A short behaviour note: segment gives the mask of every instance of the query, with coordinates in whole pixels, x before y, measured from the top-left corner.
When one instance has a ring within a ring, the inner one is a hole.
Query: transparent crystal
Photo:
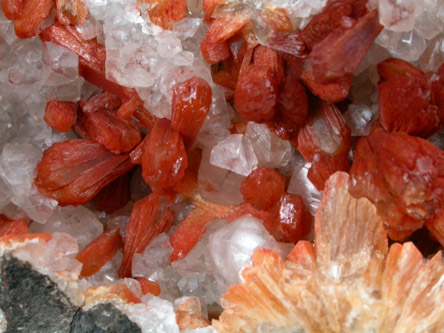
[[[78,247],[77,240],[66,233],[54,232],[50,241],[49,241],[45,250],[46,256],[52,259],[47,261],[46,266],[51,270],[56,272],[59,271],[69,271],[73,273],[80,273],[82,264],[75,259],[75,257],[79,251]]]
[[[88,15],[84,24],[84,25],[80,26],[76,26],[77,31],[78,31],[83,39],[88,40],[92,39],[103,34],[102,27],[102,25],[90,15]]]
[[[407,61],[414,61],[418,60],[421,55],[424,51],[426,47],[426,42],[424,38],[415,30],[406,32],[395,32],[385,29],[384,29],[376,39],[376,43],[382,46],[387,48],[393,57],[400,58]]]
[[[248,264],[252,253],[258,247],[274,248],[282,251],[285,256],[292,248],[288,246],[281,247],[273,238],[264,227],[262,221],[249,215],[246,215],[235,220],[212,232],[209,236],[208,250],[210,257],[210,261],[213,269],[212,272],[219,286],[219,290],[223,293],[230,285],[238,283],[240,271]]]
[[[345,120],[350,128],[352,136],[366,136],[369,134],[374,121],[378,118],[378,108],[376,104],[371,106],[364,104],[350,104],[347,110],[344,115]]]
[[[414,0],[379,0],[379,7],[378,9],[380,21],[384,27],[393,31],[412,31],[415,23],[415,14],[422,10],[422,1]]]
[[[202,153],[202,158],[199,169],[198,176],[198,180],[199,192],[203,199],[210,202],[225,205],[235,205],[243,202],[243,197],[240,191],[241,183],[245,177],[226,169],[218,167],[210,163],[211,151],[210,149],[204,149]]]
[[[136,277],[145,277],[149,279],[152,279],[159,269],[160,269],[168,263],[169,257],[174,251],[169,243],[169,236],[164,233],[156,237],[153,241],[142,253],[134,255],[132,265],[132,275]]]
[[[173,267],[183,276],[192,277],[200,276],[199,275],[204,273],[211,274],[212,272],[212,267],[209,261],[208,252],[208,248],[211,235],[221,229],[225,226],[226,222],[222,220],[214,220],[209,223],[206,228],[204,233],[199,240],[199,241],[184,259],[172,263]]]
[[[258,161],[256,157],[250,140],[245,136],[241,134],[232,134],[211,149],[210,163],[216,166],[236,173],[247,177],[258,163]]]
[[[109,1],[107,0],[85,0],[85,2],[87,6],[89,14],[91,14],[94,18],[99,19],[103,19],[105,15],[106,11],[106,7]]]
[[[16,145],[7,143],[4,147],[0,156],[0,176],[8,187],[12,202],[19,207],[24,210],[29,217],[39,223],[45,223],[49,218],[57,205],[56,201],[45,197],[39,193],[34,184],[34,170],[42,155],[42,153],[40,149],[28,143],[20,144]]]
[[[444,38],[443,34],[441,34],[435,38],[428,43],[427,47],[422,55],[419,60],[420,69],[424,71],[429,71],[436,72],[439,68],[444,62]]]
[[[211,110],[222,110],[226,109],[228,111],[215,114],[216,113],[211,112],[209,113],[206,118],[196,140],[197,145],[202,148],[210,148],[214,146],[219,142],[227,138],[230,134],[229,128],[231,127],[231,121],[234,111],[227,107],[225,101],[223,101],[225,104],[225,108],[218,105],[213,102],[212,107]],[[215,97],[215,93],[217,90],[213,88],[213,100],[214,102]],[[223,99],[218,99],[221,101]]]
[[[123,256],[122,252],[118,251],[114,257],[103,266],[102,266],[100,270],[91,276],[85,279],[93,286],[107,285],[112,284],[119,280],[118,274],[118,270],[119,270],[122,262]]]
[[[432,39],[443,31],[444,27],[444,21],[436,16],[436,13],[429,9],[423,11],[421,15],[416,19],[415,25],[415,29],[419,35],[428,40]]]
[[[14,125],[17,121],[17,117],[16,112],[18,111],[13,109],[13,105],[4,97],[0,96],[0,148],[12,137],[16,134],[17,127]]]
[[[245,136],[248,137],[253,147],[259,165],[271,168],[278,168],[284,166],[289,162],[291,154],[291,145],[289,141],[278,138],[274,132],[271,132],[266,124],[260,124],[253,122],[248,122],[246,129]]]
[[[31,232],[47,232],[51,233],[56,232],[63,232],[68,234],[77,239],[80,252],[87,244],[88,244],[103,233],[103,226],[97,219],[94,214],[84,206],[74,207],[69,206],[65,207],[58,207],[46,224],[42,225],[36,224],[35,223],[31,225]]]
[[[11,194],[9,189],[5,182],[4,182],[2,178],[0,178],[0,210],[3,210],[5,206],[6,206],[10,203],[11,199],[10,198]]]
[[[8,46],[12,45],[14,42],[18,40],[18,39],[15,34],[13,21],[8,20],[4,15],[2,10],[1,12],[0,10],[0,40],[4,41]]]
[[[85,81],[82,77],[77,77],[76,79],[66,84],[48,87],[46,91],[48,100],[55,100],[71,102],[77,102],[81,99],[81,95],[82,87]]]
[[[312,216],[315,216],[318,206],[322,196],[322,192],[318,191],[307,177],[308,171],[311,167],[311,163],[306,163],[302,156],[298,155],[298,162],[294,169],[293,174],[290,180],[287,190],[288,192],[293,194],[297,194],[301,196],[304,202],[305,209],[309,211]]]
[[[34,98],[32,94],[40,92],[43,83],[42,76],[42,42],[37,38],[31,39],[19,40],[13,44],[9,53],[2,60],[0,64],[0,83],[4,83],[15,94],[20,98]]]
[[[127,307],[127,314],[131,321],[136,322],[139,326],[144,328],[142,332],[163,333],[179,333],[179,329],[176,322],[176,317],[172,303],[159,297],[150,297],[145,304],[135,304]]]
[[[42,49],[43,70],[42,72],[44,84],[47,86],[55,86],[67,84],[75,80],[78,76],[78,58],[77,54],[65,47],[53,42],[44,42]]]

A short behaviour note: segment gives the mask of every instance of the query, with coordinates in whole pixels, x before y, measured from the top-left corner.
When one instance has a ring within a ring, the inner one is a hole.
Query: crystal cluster
[[[121,332],[382,331],[434,330],[442,326],[441,285],[443,271],[440,254],[432,255],[444,245],[444,139],[444,4],[438,0],[174,0],[2,0],[0,15],[0,267],[3,295],[28,294],[6,283],[8,267],[15,267],[36,281],[44,281],[67,304],[66,317],[54,325],[68,325],[70,330],[108,330],[107,325],[122,325]],[[12,313],[7,298],[0,293],[0,331],[5,330]],[[102,323],[104,313],[111,313],[112,323]],[[405,243],[388,245],[388,239]]]

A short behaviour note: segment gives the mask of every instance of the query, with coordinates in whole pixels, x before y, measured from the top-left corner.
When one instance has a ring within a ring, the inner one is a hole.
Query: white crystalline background
[[[103,226],[92,212],[85,207],[81,206],[77,207],[68,206],[66,207],[58,207],[47,222],[46,224],[32,224],[31,231],[36,232],[47,232],[51,233],[56,232],[61,232],[68,233],[78,241],[80,251],[89,243],[103,233]]]

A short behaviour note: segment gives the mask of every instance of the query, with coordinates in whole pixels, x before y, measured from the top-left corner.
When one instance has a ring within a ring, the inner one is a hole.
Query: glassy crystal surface
[[[0,176],[8,187],[8,191],[10,195],[10,200],[28,214],[29,217],[40,223],[45,223],[49,218],[57,205],[56,201],[45,197],[39,193],[34,184],[34,170],[42,155],[42,153],[40,149],[28,143],[14,145],[9,143],[4,146],[0,156]]]
[[[199,169],[198,176],[198,180],[199,192],[203,199],[214,203],[226,205],[235,205],[243,202],[243,197],[239,190],[242,182],[245,177],[227,169],[216,166],[209,161],[212,153],[209,149],[203,149],[202,158]]]
[[[365,104],[350,104],[347,110],[344,115],[347,124],[350,128],[352,136],[366,136],[369,134],[374,121],[378,118],[378,110],[377,105],[370,106]]]
[[[307,177],[308,171],[312,164],[305,162],[302,156],[299,155],[298,162],[294,168],[293,174],[290,180],[287,190],[289,193],[296,194],[300,195],[303,199],[305,208],[309,211],[312,216],[314,216],[323,193],[318,191]]]
[[[62,232],[68,234],[77,240],[80,251],[93,240],[103,233],[103,226],[97,219],[93,212],[82,206],[76,207],[68,206],[66,207],[58,207],[50,218],[46,224],[40,225],[34,223],[31,227],[31,231],[36,232],[47,232],[51,233],[56,232]]]
[[[412,31],[415,23],[415,13],[422,11],[422,1],[412,0],[379,0],[379,6],[378,11],[381,24],[385,27],[393,31]]]
[[[278,138],[274,132],[271,132],[266,124],[260,124],[253,122],[248,122],[246,129],[245,136],[250,140],[259,165],[270,168],[278,168],[284,166],[289,162],[291,154],[291,145],[289,141]]]
[[[210,163],[216,166],[236,173],[240,175],[247,176],[249,175],[258,162],[251,143],[247,137],[241,134],[232,134],[212,148],[210,159]]]

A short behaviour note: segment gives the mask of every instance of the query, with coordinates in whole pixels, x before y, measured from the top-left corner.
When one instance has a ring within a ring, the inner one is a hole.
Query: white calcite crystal
[[[169,265],[169,258],[173,251],[167,234],[160,234],[142,253],[134,255],[132,265],[132,275],[135,277],[142,277],[158,283],[161,289],[161,297],[172,301],[176,298],[181,296],[180,292],[177,285],[181,277],[174,268]]]
[[[379,0],[378,10],[379,14],[380,21],[383,26],[393,31],[412,31],[415,23],[415,14],[420,12],[422,9],[422,0]]]
[[[179,333],[179,329],[176,320],[173,303],[157,297],[150,297],[145,304],[138,304],[128,305],[124,311],[130,319],[141,327],[143,333]]]
[[[344,117],[351,131],[351,136],[366,136],[369,134],[374,121],[378,118],[378,109],[376,104],[371,106],[364,104],[350,104],[347,110],[344,115]]]
[[[254,250],[258,247],[273,248],[279,250],[284,257],[292,248],[292,244],[284,244],[276,242],[263,225],[262,221],[249,215],[245,215],[230,223],[220,220],[213,221],[208,225],[205,233],[190,253],[183,259],[172,264],[182,275],[189,276],[198,276],[204,273],[214,278],[218,286],[218,290],[204,291],[207,298],[214,296],[218,299],[226,290],[229,286],[238,282],[240,271],[248,265],[250,257]]]
[[[279,139],[276,134],[270,130],[266,124],[260,124],[253,122],[248,122],[246,129],[245,136],[250,140],[259,165],[270,168],[278,168],[287,164],[290,160],[292,152],[290,141]]]
[[[157,277],[164,274],[163,273],[162,269],[168,267],[169,257],[173,252],[173,250],[169,242],[169,236],[164,233],[156,237],[153,241],[142,253],[138,254],[139,253],[134,254],[132,266],[132,275],[136,277],[144,277],[151,280],[156,281]]]
[[[54,42],[45,42],[42,49],[43,71],[43,81],[46,86],[55,86],[67,84],[75,80],[78,76],[78,56],[72,51]]]
[[[212,151],[208,149],[203,149],[202,158],[199,169],[198,176],[198,180],[199,192],[202,198],[210,202],[225,205],[234,205],[242,203],[244,200],[242,195],[240,192],[240,187],[245,176],[240,175],[230,170],[213,165],[210,161]]]
[[[174,86],[194,76],[204,79],[212,87],[212,102],[210,110],[195,142],[195,147],[202,148],[202,159],[198,173],[198,188],[201,199],[221,205],[237,205],[245,202],[239,190],[243,180],[258,166],[275,168],[290,179],[287,191],[302,196],[307,211],[314,217],[322,195],[306,176],[311,165],[293,150],[289,141],[282,140],[265,124],[247,123],[245,134],[230,134],[233,119],[239,120],[225,98],[225,89],[216,85],[211,78],[213,68],[202,59],[200,45],[209,26],[202,20],[202,0],[187,0],[189,17],[174,24],[171,30],[163,30],[151,22],[146,11],[148,1],[128,0],[85,0],[89,12],[85,24],[75,28],[85,41],[95,38],[106,47],[106,78],[121,85],[135,89],[149,111],[157,117],[170,119]],[[53,42],[42,43],[38,37],[22,40],[15,36],[13,23],[0,12],[0,214],[32,218],[31,232],[51,232],[51,241],[34,240],[15,253],[52,277],[63,290],[70,290],[79,306],[83,301],[77,283],[81,265],[75,258],[76,254],[104,231],[104,224],[108,227],[120,226],[124,237],[132,204],[116,215],[98,214],[84,207],[57,207],[57,202],[41,195],[33,184],[35,168],[44,151],[54,143],[77,137],[74,133],[54,133],[43,120],[46,102],[50,100],[83,101],[101,90],[78,76],[78,55]],[[181,297],[197,297],[204,317],[220,306],[220,296],[230,286],[239,282],[240,273],[251,264],[250,259],[254,250],[261,247],[278,249],[284,257],[292,246],[277,243],[264,227],[262,221],[248,215],[229,223],[221,219],[210,222],[198,242],[185,258],[170,265],[169,258],[173,251],[170,241],[172,230],[157,237],[143,252],[133,255],[132,277],[143,277],[158,283],[161,288],[160,297],[142,294],[140,284],[134,279],[119,279],[117,274],[124,254],[120,251],[94,275],[80,281],[82,288],[123,283],[141,300],[142,304],[120,304],[120,309],[142,328],[142,332],[179,333],[173,304],[178,304]],[[344,116],[354,136],[366,136],[377,117],[377,84],[379,80],[376,64],[389,57],[397,57],[411,62],[425,72],[437,70],[444,61],[444,2],[440,0],[369,0],[368,9],[377,8],[384,29],[354,74],[349,98],[351,102]],[[284,7],[295,30],[302,27],[327,4],[327,0],[236,0],[218,8],[213,17],[222,17],[228,13],[241,12],[251,16],[254,37],[248,40],[266,45],[274,33],[259,15],[264,8]],[[131,177],[131,193],[133,202],[152,192],[142,179],[140,166]],[[173,203],[177,226],[195,206],[181,196]],[[438,133],[429,139],[439,148],[444,148],[444,134]],[[213,326],[184,332],[214,332]],[[56,19],[54,11],[43,27],[49,26]],[[70,280],[61,277],[53,272],[63,272]],[[2,331],[2,313],[0,309],[0,331]],[[267,326],[259,329],[267,332]]]
[[[7,187],[11,202],[22,209],[30,218],[39,223],[45,223],[50,217],[57,205],[57,201],[47,198],[39,193],[34,184],[34,170],[42,155],[41,150],[29,143],[17,144],[19,145],[10,144],[6,144],[0,154],[0,176]]]
[[[33,39],[15,40],[12,46],[8,49],[9,52],[2,57],[0,71],[0,83],[5,84],[6,88],[11,89],[19,98],[28,99],[33,98],[31,94],[36,93],[38,94],[41,89],[43,83],[42,76],[42,42],[38,39]]]
[[[69,234],[78,241],[79,249],[81,250],[93,240],[103,233],[103,226],[97,219],[93,212],[82,206],[76,207],[69,206],[65,207],[58,207],[46,224],[42,225],[33,224],[31,227],[31,231],[36,232],[63,232]]]
[[[291,0],[276,0],[272,3],[278,7],[282,7],[288,10],[290,15],[298,17],[309,17],[310,15],[314,15],[318,13],[326,4],[328,0],[297,0],[299,1]],[[268,2],[270,1],[265,1]]]
[[[249,215],[246,215],[235,220],[209,235],[208,249],[213,273],[219,286],[220,291],[223,293],[229,286],[238,282],[240,271],[248,265],[251,255],[257,247],[273,248],[281,251],[284,258],[291,249],[292,245],[287,246],[276,242],[263,225],[262,221],[255,218]]]
[[[376,40],[376,42],[383,47],[388,49],[392,56],[408,61],[417,61],[424,51],[426,47],[426,41],[416,30],[404,32],[395,32],[390,30],[384,29],[379,35]]]
[[[192,263],[196,262],[192,259],[196,257],[196,253],[200,253],[201,246],[199,246],[202,242],[206,244],[205,240],[201,240],[185,259],[169,264],[169,258],[173,251],[167,234],[160,234],[142,253],[134,255],[132,266],[132,273],[134,277],[143,277],[158,283],[161,289],[160,297],[172,302],[176,299],[183,296],[198,296],[202,305],[202,313],[206,314],[206,305],[218,302],[221,295],[218,290],[214,279],[212,275],[208,274],[208,270],[199,270],[203,267],[200,267],[196,270]]]
[[[16,124],[17,120],[17,116],[13,109],[11,103],[4,97],[0,96],[0,148],[6,143],[16,134],[17,130]]]
[[[248,138],[242,134],[233,134],[213,147],[210,158],[210,163],[216,166],[236,173],[247,177],[258,163],[258,161],[255,155],[252,144]]]
[[[427,47],[424,52],[421,56],[419,60],[419,65],[421,70],[426,71],[436,72],[439,68],[444,62],[444,35],[440,34],[428,43]]]
[[[296,194],[300,195],[304,203],[305,209],[309,211],[312,216],[315,216],[318,206],[322,196],[322,192],[318,191],[307,177],[308,171],[311,167],[311,163],[305,162],[302,156],[298,155],[298,162],[295,166],[287,190],[289,193]]]
[[[118,275],[118,271],[122,263],[123,255],[121,251],[118,251],[111,260],[107,262],[104,266],[102,266],[100,270],[91,276],[86,278],[89,283],[89,285],[94,286],[107,285],[112,284],[119,280]]]

